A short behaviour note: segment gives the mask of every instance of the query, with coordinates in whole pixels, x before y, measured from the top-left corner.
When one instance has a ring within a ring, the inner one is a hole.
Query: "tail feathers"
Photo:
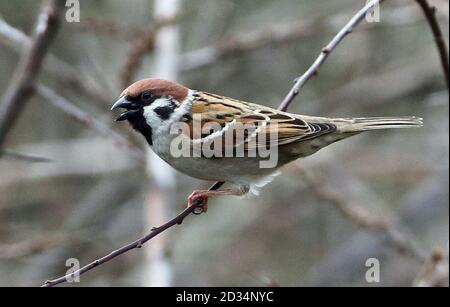
[[[368,118],[356,118],[350,119],[347,125],[343,125],[340,130],[343,132],[355,132],[373,130],[383,129],[406,128],[412,128],[419,127],[423,126],[423,122],[422,118],[414,117],[370,117]]]

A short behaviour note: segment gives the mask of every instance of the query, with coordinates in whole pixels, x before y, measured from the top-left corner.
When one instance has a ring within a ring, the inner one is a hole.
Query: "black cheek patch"
[[[174,111],[174,107],[172,106],[161,106],[163,107],[158,107],[154,109],[154,111],[161,119],[166,120],[167,120]]]

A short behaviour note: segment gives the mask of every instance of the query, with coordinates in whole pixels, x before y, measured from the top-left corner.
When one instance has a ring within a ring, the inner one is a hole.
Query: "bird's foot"
[[[238,189],[226,189],[222,190],[197,190],[192,193],[188,198],[188,207],[195,205],[196,209],[192,213],[197,214],[206,213],[208,209],[208,199],[211,197],[230,195],[240,196],[246,193],[246,190]]]
[[[196,207],[193,212],[194,214],[198,215],[204,213],[206,213],[208,209],[208,200],[210,195],[209,195],[211,191],[199,190],[197,190],[192,193],[188,198],[188,207],[195,205]],[[197,202],[201,202],[198,205]]]

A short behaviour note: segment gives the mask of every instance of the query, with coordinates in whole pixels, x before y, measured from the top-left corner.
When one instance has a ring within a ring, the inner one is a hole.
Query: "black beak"
[[[128,101],[125,97],[121,97],[118,101],[115,102],[111,108],[111,110],[114,110],[119,108],[123,108],[129,110],[131,107],[131,102]]]
[[[117,121],[121,121],[129,119],[131,117],[139,111],[137,110],[130,110],[132,107],[132,103],[125,98],[126,97],[122,97],[117,101],[115,102],[111,108],[111,110],[114,110],[120,108],[126,109],[127,111],[121,114],[116,120]]]

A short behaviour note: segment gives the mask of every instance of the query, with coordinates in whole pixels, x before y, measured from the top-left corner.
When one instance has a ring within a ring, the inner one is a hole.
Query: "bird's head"
[[[177,83],[157,78],[149,78],[135,82],[123,91],[119,98],[112,107],[111,110],[121,108],[125,110],[115,121],[127,120],[133,128],[143,134],[147,141],[152,145],[152,130],[170,118],[172,114],[186,99],[189,93],[189,89]]]

